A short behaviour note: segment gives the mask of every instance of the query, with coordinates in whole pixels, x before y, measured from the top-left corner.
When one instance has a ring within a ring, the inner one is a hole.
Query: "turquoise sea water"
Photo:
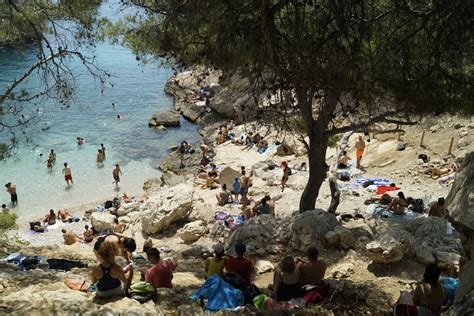
[[[147,127],[148,120],[155,111],[172,109],[172,99],[164,94],[163,88],[166,81],[172,74],[172,70],[161,68],[154,64],[141,64],[129,50],[120,46],[107,43],[99,43],[95,49],[98,65],[111,74],[110,82],[114,85],[108,85],[102,95],[98,83],[75,61],[71,65],[75,71],[77,79],[77,92],[69,108],[63,108],[55,102],[49,101],[45,103],[26,107],[22,113],[27,117],[37,116],[32,124],[24,130],[31,142],[22,141],[14,151],[12,157],[0,162],[0,203],[9,203],[10,199],[9,194],[3,190],[5,183],[12,182],[17,185],[19,204],[14,210],[25,220],[43,214],[51,208],[70,207],[93,201],[111,197],[124,192],[137,194],[141,193],[143,182],[149,178],[159,176],[159,172],[152,167],[167,154],[168,148],[184,139],[195,141],[199,140],[198,126],[182,120],[181,128],[160,131]],[[5,49],[0,49],[0,90],[4,88],[13,78],[24,72],[35,59],[35,49]],[[102,15],[114,17],[120,15],[118,1],[105,1],[99,10]],[[61,173],[63,162],[68,162],[72,170],[75,185],[67,187]],[[112,170],[115,163],[120,163],[123,173],[120,189],[116,189],[112,184]],[[95,162],[97,150],[102,142],[105,146],[107,159],[104,167],[98,168]],[[57,151],[57,162],[52,171],[48,171],[45,163],[50,149]],[[35,77],[27,82],[27,87],[34,88],[40,84],[39,78]],[[80,147],[76,144],[76,136],[85,137],[86,143]],[[4,132],[0,132],[0,139],[4,141],[9,136]]]

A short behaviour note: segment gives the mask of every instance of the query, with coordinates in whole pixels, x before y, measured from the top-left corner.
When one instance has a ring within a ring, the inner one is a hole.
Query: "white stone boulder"
[[[113,228],[115,216],[109,213],[105,212],[93,212],[91,216],[91,223],[95,230],[99,232],[103,231],[104,230],[108,230]]]
[[[274,266],[270,261],[264,260],[257,260],[254,266],[254,270],[257,275],[260,275],[264,273],[273,271],[274,270]]]
[[[342,278],[346,278],[355,273],[354,268],[355,270],[354,264],[350,263],[344,263],[336,266],[332,268],[330,274],[332,277],[337,279]]]
[[[117,216],[124,216],[132,212],[138,211],[140,206],[140,203],[137,201],[133,201],[135,202],[127,203],[122,203],[120,207],[117,210]]]
[[[179,230],[178,229],[178,234],[182,240],[186,243],[191,243],[197,241],[201,236],[205,235],[208,231],[207,227],[205,226],[203,221],[202,220],[198,220],[193,222],[187,223],[184,227]]]
[[[278,225],[277,219],[270,215],[262,215],[260,216],[251,218],[240,225],[233,231],[230,237],[230,245],[240,242],[246,244],[247,253],[250,257],[256,255],[263,256],[272,250],[272,246],[276,246],[275,229]],[[233,251],[233,248],[228,249]]]
[[[149,126],[152,127],[162,126],[165,127],[179,127],[180,123],[180,114],[174,111],[167,111],[165,112],[156,112],[149,121]]]
[[[408,254],[412,251],[413,243],[413,239],[407,232],[402,230],[392,231],[384,234],[378,238],[374,241],[366,245],[366,249],[370,258],[376,263],[392,263],[400,261],[404,256]]]
[[[187,217],[192,209],[192,204],[194,189],[191,184],[184,183],[171,187],[165,187],[158,191],[153,195],[141,206],[142,222],[142,227],[144,232],[150,234],[154,234],[165,230],[173,223],[180,219]]]
[[[348,229],[342,226],[336,226],[334,230],[330,231],[325,234],[325,238],[326,242],[330,245],[337,245],[343,248],[344,249],[348,249],[354,246],[355,241],[353,236],[351,230]]]
[[[285,246],[287,250],[304,251],[309,247],[321,243],[327,232],[334,230],[338,223],[335,216],[321,209],[311,210],[303,213],[295,213],[291,216],[286,217],[285,216],[276,230],[276,235],[279,242]]]

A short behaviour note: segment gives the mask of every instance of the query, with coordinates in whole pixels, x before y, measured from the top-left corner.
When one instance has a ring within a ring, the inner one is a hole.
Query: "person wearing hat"
[[[205,264],[205,268],[206,276],[209,277],[215,274],[219,275],[221,278],[224,274],[225,259],[224,256],[224,246],[219,243],[214,246],[214,252],[215,256],[207,259]]]
[[[246,251],[246,247],[245,244],[238,242],[234,247],[235,252],[237,257],[228,256],[225,262],[225,268],[226,272],[235,272],[243,278],[247,285],[250,285],[252,277],[254,270],[254,266],[252,261],[243,257]]]

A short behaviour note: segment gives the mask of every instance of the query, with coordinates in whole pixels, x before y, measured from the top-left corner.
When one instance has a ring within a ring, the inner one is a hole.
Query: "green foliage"
[[[0,160],[2,160],[4,158],[8,151],[8,146],[6,144],[2,143],[0,143]]]
[[[341,139],[342,138],[341,134],[335,134],[337,135],[333,135],[329,137],[328,142],[328,147],[335,147],[337,144]]]
[[[14,213],[9,212],[8,214],[0,213],[0,231],[4,231],[16,227],[16,223],[17,215]]]

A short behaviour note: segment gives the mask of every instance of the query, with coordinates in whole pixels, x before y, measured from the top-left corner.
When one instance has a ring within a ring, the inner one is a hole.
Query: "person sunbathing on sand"
[[[392,211],[397,214],[404,214],[405,210],[405,207],[408,207],[407,200],[404,195],[403,192],[399,192],[397,195],[397,197],[393,199],[387,208],[387,210]]]
[[[128,194],[124,193],[123,194],[122,198],[124,203],[130,203],[131,201],[131,199],[126,195]]]
[[[448,168],[437,168],[432,165],[431,168],[426,169],[425,172],[426,173],[431,173],[431,178],[436,179],[440,178],[441,176],[450,174],[454,172],[456,172],[459,167],[458,163],[452,162]]]
[[[71,245],[75,243],[76,242],[80,242],[81,240],[74,232],[64,229],[60,230],[62,231],[65,245]]]
[[[62,222],[68,222],[73,216],[66,210],[59,210],[57,216]]]

